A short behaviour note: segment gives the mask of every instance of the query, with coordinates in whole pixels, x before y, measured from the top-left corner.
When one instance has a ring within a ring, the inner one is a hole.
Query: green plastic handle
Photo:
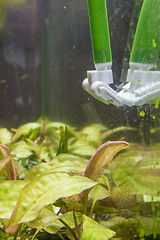
[[[141,11],[138,23],[134,40],[130,60],[130,62],[142,63],[147,64],[157,64],[158,60],[158,56],[160,48],[160,0],[144,0]]]
[[[87,0],[88,6],[89,19],[90,25],[90,29],[92,45],[93,56],[94,64],[103,63],[107,63],[112,62],[112,58],[110,40],[107,12],[106,4],[106,0]]]

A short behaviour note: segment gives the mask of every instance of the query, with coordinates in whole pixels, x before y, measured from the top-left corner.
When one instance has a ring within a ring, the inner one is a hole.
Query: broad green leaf
[[[92,156],[94,153],[96,149],[95,146],[91,145],[88,141],[82,139],[78,139],[80,140],[76,140],[73,144],[72,142],[72,145],[69,145],[69,151],[70,153],[75,154],[81,156]]]
[[[43,174],[45,174],[51,172],[58,172],[75,173],[80,174],[84,173],[86,167],[88,163],[88,160],[84,159],[84,158],[69,154],[59,154],[59,155],[52,159],[52,161],[48,163],[42,163],[38,164],[35,166],[26,174],[25,179],[28,180],[32,180],[37,177]]]
[[[106,128],[106,127],[100,124],[94,124],[87,126],[82,129],[81,132],[82,135],[81,138],[88,141],[89,142],[95,142],[96,144],[100,143],[102,139],[102,135],[101,132],[107,129]]]
[[[134,145],[133,146],[133,147],[124,153],[119,154],[109,165],[108,167],[111,169],[113,178],[117,186],[123,191],[130,194],[150,195],[155,196],[159,196],[160,182],[160,157],[159,150],[146,148],[147,147],[142,147]]]
[[[101,185],[97,185],[93,187],[89,193],[89,197],[92,198],[92,205],[90,213],[90,216],[92,216],[95,205],[97,201],[97,200],[101,200],[110,196],[110,191],[108,178],[104,175],[103,174],[98,178],[97,182],[103,184]]]
[[[14,180],[5,180],[7,181],[0,182],[0,218],[10,218],[12,212],[15,206],[19,195],[22,188],[29,182],[26,181]]]
[[[48,145],[48,150],[50,158],[54,158],[57,154],[58,149],[58,145],[59,143],[54,144],[56,143],[53,144],[49,146]]]
[[[109,228],[114,231],[116,232],[116,237],[120,237],[122,239],[126,239],[130,240],[134,238],[134,236],[138,234],[139,232],[140,226],[139,222],[135,219],[131,218],[126,218],[118,216],[110,218],[109,219],[105,221],[105,220],[100,221],[100,225],[101,224],[105,227]]]
[[[6,200],[2,202],[0,200],[0,219],[10,219],[11,215],[16,204],[17,199],[19,198],[17,197],[16,201],[8,201]]]
[[[33,130],[41,127],[41,124],[36,122],[29,122],[31,123],[27,123],[19,127],[16,131],[16,132],[12,138],[12,142],[16,142],[20,137],[26,134],[31,130]]]
[[[115,232],[103,226],[97,222],[88,217],[84,215],[83,218],[83,229],[82,234],[80,240],[108,240],[112,238],[115,234]]]
[[[28,226],[34,228],[44,229],[48,232],[53,234],[57,232],[63,225],[58,219],[59,219],[59,216],[56,215],[52,208],[52,205],[48,205],[50,206],[43,207],[40,213],[36,219],[32,221],[27,223]]]
[[[72,228],[75,228],[75,224],[73,216],[73,212],[67,212],[67,213],[62,215],[61,219],[66,223]],[[83,214],[80,212],[75,212],[74,211],[75,215],[78,225],[82,223],[82,218]]]
[[[11,144],[12,134],[7,128],[1,128],[0,131],[0,143],[4,144],[5,145],[9,144],[10,142]]]
[[[121,141],[116,141],[112,142],[107,142],[102,145],[98,148],[93,156],[89,162],[84,175],[85,176],[91,179],[95,180],[99,179],[98,178],[103,172],[105,168],[108,164],[119,151],[128,147],[129,144],[127,142]]]
[[[49,150],[47,146],[42,146],[44,145],[40,146],[39,153],[39,158],[45,161],[45,162],[49,162],[50,160],[50,155],[49,157],[50,153],[49,155]]]
[[[96,202],[98,201],[96,200],[101,200],[108,197],[109,195],[110,197],[109,191],[107,189],[100,185],[96,185],[96,187],[95,185],[91,191],[90,190],[89,197],[92,198],[92,204],[90,214],[90,218],[93,214],[93,212]]]
[[[53,234],[60,230],[63,226],[64,228],[64,225],[60,223],[61,222],[57,219],[56,218],[53,222],[46,224],[43,228],[45,231],[51,234]]]
[[[28,181],[22,180],[5,180],[1,182],[0,183],[0,201],[4,201],[6,200],[11,201],[9,200],[17,201],[19,194],[21,190],[24,186],[28,184]]]
[[[22,140],[14,144],[13,150],[10,152],[17,157],[15,158],[26,158],[32,155],[33,154],[32,149],[32,147],[24,141]]]
[[[93,187],[96,183],[89,179],[84,177],[78,176],[70,176],[65,173],[49,173],[41,176],[35,179],[22,189],[19,199],[15,208],[14,213],[11,219],[7,229],[7,233],[15,233],[18,228],[20,223],[31,221],[35,219],[39,214],[40,210],[45,206],[53,203],[60,198],[70,196],[81,193],[84,190]]]
[[[89,197],[92,198],[94,203],[96,203],[97,200],[101,200],[105,198],[110,196],[109,185],[108,179],[105,175],[101,175],[98,179],[97,182],[102,184],[105,186],[98,185],[94,186],[91,190],[89,194]]]

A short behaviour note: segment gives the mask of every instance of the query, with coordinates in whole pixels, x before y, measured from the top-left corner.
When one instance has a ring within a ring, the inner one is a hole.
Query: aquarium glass
[[[83,216],[83,233],[77,233],[78,239],[99,239],[91,236],[87,238],[87,229],[98,223],[105,228],[101,239],[160,239],[160,207],[159,203],[160,195],[160,120],[159,97],[156,97],[152,103],[138,106],[129,106],[125,104],[119,107],[112,104],[104,104],[86,92],[82,87],[82,82],[87,76],[87,71],[95,69],[94,63],[89,21],[87,0],[0,0],[0,144],[5,145],[11,150],[11,156],[15,157],[16,165],[20,164],[23,169],[17,168],[19,180],[34,178],[34,173],[27,172],[35,165],[43,163],[48,164],[52,159],[60,154],[71,154],[68,159],[69,165],[63,165],[64,158],[56,158],[56,167],[61,172],[69,171],[70,176],[84,172],[89,160],[93,156],[95,162],[101,159],[100,164],[104,162],[100,146],[110,140],[112,145],[103,145],[105,154],[109,156],[103,167],[104,173],[98,181],[102,181],[100,186],[106,185],[105,189],[98,195],[96,191],[91,192],[91,199],[90,204],[95,204],[94,197],[99,196],[97,207],[108,206],[106,212],[95,212],[91,210],[91,217],[87,215]],[[150,0],[107,0],[106,2],[111,50],[108,62],[112,58],[113,84],[109,85],[117,92],[126,84],[127,72],[130,67],[129,62],[137,58],[141,59],[142,39],[140,34],[138,38],[140,50],[134,45],[135,53],[131,56],[137,25],[142,7],[145,1],[149,4]],[[145,42],[146,59],[152,59],[149,63],[154,62],[154,66],[149,70],[159,72],[159,42],[160,38],[159,25],[154,28],[154,23],[160,20],[160,6],[159,1],[153,0],[156,6],[155,13],[159,16],[150,22],[152,14],[144,19],[149,20],[144,28],[151,27],[156,33],[156,38],[152,34],[146,35]],[[2,222],[0,209],[0,229],[4,229],[3,224],[7,226],[8,222]],[[111,203],[102,200],[104,195],[108,198],[112,192]],[[57,234],[50,228],[45,227],[46,234]],[[29,227],[36,229],[44,228],[30,223]],[[74,154],[73,163],[77,165],[76,171],[70,162]],[[72,231],[73,236],[67,235],[69,239],[76,239]],[[92,187],[93,183],[87,182],[86,186]],[[0,180],[8,179],[5,174]],[[115,212],[108,212],[112,206]],[[97,178],[102,174],[100,169],[100,173],[96,173]],[[157,75],[156,81],[160,81],[160,77]],[[71,194],[80,194],[78,190]],[[3,156],[4,148],[0,145]],[[120,147],[116,148],[117,140]],[[149,54],[154,49],[154,55]],[[3,169],[0,164],[0,174]],[[158,90],[156,85],[153,90]],[[60,233],[61,237],[67,236]],[[109,232],[104,232],[109,228]]]

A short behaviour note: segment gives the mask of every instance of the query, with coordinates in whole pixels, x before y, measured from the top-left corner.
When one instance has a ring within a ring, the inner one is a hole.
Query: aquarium
[[[159,63],[160,43],[160,4],[159,0],[61,0],[0,0],[0,7],[0,149],[0,239],[14,240],[25,239],[31,240],[35,239],[107,240],[160,239],[160,109],[160,68]]]

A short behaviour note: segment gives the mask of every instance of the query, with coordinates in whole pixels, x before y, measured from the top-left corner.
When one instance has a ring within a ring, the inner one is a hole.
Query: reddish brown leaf
[[[130,144],[124,141],[107,141],[107,142],[100,146],[96,151],[92,158],[91,158],[84,174],[84,176],[96,181],[103,172],[105,168],[107,165],[119,151],[128,147],[129,145]]]

